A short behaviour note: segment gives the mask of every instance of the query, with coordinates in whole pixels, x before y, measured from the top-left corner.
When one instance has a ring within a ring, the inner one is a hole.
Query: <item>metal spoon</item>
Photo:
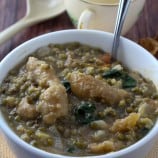
[[[27,11],[25,16],[20,20],[2,32],[0,32],[0,44],[4,43],[6,41],[12,37],[21,30],[36,23],[49,19],[58,15],[64,11],[65,10],[64,1],[62,0],[27,0]]]
[[[129,6],[132,0],[120,0],[118,10],[116,21],[114,33],[114,38],[112,48],[112,57],[113,59],[117,59],[117,52],[119,44],[120,38],[120,36],[122,29],[125,19]]]

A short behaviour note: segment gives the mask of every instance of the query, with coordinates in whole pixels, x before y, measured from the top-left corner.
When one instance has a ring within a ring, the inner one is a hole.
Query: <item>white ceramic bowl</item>
[[[108,52],[111,51],[113,36],[112,34],[99,31],[95,31],[89,30],[90,31],[82,30],[69,30],[63,31],[55,32],[43,35],[26,42],[15,49],[11,52],[4,58],[0,64],[0,84],[6,76],[9,70],[19,63],[24,58],[33,52],[38,48],[49,44],[50,43],[61,43],[72,42],[76,41],[93,46],[96,46],[101,48]],[[133,42],[124,38],[121,38],[120,45],[118,53],[118,59],[126,66],[130,69],[135,70],[141,73],[145,77],[151,79],[155,84],[158,89],[158,65],[157,60],[144,49]],[[18,158],[69,158],[71,157],[48,153],[32,146],[26,143],[17,136],[10,128],[0,112],[0,128],[4,133],[12,149],[15,153]],[[152,147],[154,143],[158,133],[158,121],[153,128],[144,138],[132,145],[122,150],[104,155],[98,156],[91,156],[94,158],[144,158]]]

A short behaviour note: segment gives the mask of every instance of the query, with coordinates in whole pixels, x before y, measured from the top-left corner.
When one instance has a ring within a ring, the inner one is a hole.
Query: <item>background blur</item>
[[[46,33],[54,31],[66,29],[70,29],[74,28],[66,12],[63,13],[57,17],[35,25],[24,30],[20,32],[13,38],[2,45],[0,45],[0,60],[9,52],[14,48],[20,44],[36,36]],[[158,33],[158,0],[146,0],[146,3],[142,13],[141,14],[137,22],[134,26],[125,36],[132,40],[137,41],[141,38],[146,37],[153,37],[157,35]],[[26,9],[26,1],[24,0],[0,0],[0,31],[4,30],[6,28],[20,19],[25,15]]]

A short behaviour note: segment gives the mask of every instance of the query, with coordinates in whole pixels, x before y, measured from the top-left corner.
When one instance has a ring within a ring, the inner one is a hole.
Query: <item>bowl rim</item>
[[[117,6],[119,5],[119,1],[117,2],[109,3],[111,2],[92,2],[89,0],[79,0],[83,2],[91,5],[104,6],[110,7]],[[131,3],[135,2],[137,0],[132,0]]]
[[[29,152],[37,154],[37,153],[41,156],[49,158],[53,157],[53,156],[57,158],[73,158],[76,156],[69,156],[56,154],[47,152],[32,146],[24,141],[19,137],[16,134],[9,126],[2,115],[1,109],[0,111],[0,128],[6,136],[10,139],[15,143],[19,145],[25,149]],[[49,33],[44,34],[31,39],[25,42],[14,49],[1,61],[0,66],[0,71],[2,70],[3,64],[7,62],[7,60],[15,54],[24,47],[33,43],[36,41],[40,41],[41,39],[46,38],[57,35],[62,34],[67,34],[67,35],[71,33],[74,34],[87,34],[87,35],[92,33],[95,34],[104,34],[104,36],[108,37],[108,38],[113,36],[113,34],[108,32],[93,30],[81,30],[71,29],[69,30],[65,30],[57,31]],[[130,146],[115,152],[113,152],[106,154],[95,156],[84,156],[84,158],[112,158],[116,158],[120,156],[127,155],[125,154],[130,153],[135,150],[141,147],[153,139],[158,133],[158,121],[156,121],[154,126],[147,135],[132,145],[130,145]],[[147,53],[149,52],[134,42],[126,38],[122,37],[120,39],[130,44],[140,48]],[[157,62],[157,60],[149,53],[150,57],[151,55],[153,59],[153,61]],[[79,157],[77,156],[77,158],[81,158]]]

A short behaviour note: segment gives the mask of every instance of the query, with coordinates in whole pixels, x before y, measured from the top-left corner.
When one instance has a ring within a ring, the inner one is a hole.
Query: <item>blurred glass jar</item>
[[[102,30],[108,32],[113,32],[114,30],[117,13],[119,0],[64,0],[65,6],[68,14],[72,21],[72,22],[77,28],[82,29],[91,29]],[[131,5],[130,5],[122,32],[122,34],[123,34],[127,33],[137,20],[142,10],[145,3],[145,0],[132,0]]]

